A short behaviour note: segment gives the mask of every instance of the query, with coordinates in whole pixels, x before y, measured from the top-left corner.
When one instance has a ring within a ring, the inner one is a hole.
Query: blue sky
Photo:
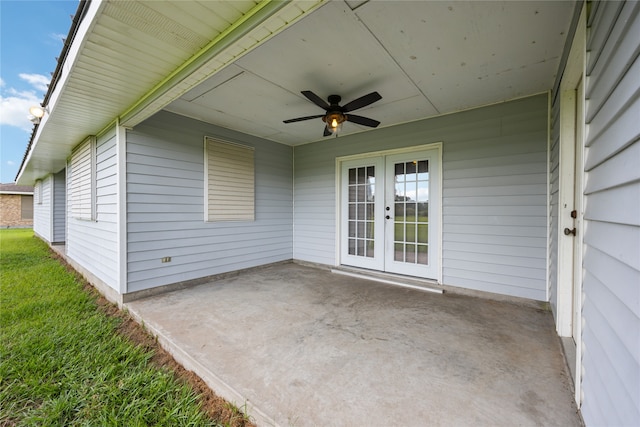
[[[29,141],[33,125],[28,119],[30,106],[37,105],[41,102],[47,89],[47,85],[56,66],[56,57],[60,54],[63,44],[62,39],[67,36],[72,21],[70,16],[74,15],[78,5],[78,0],[31,1],[0,0],[0,182],[5,183],[14,181]]]

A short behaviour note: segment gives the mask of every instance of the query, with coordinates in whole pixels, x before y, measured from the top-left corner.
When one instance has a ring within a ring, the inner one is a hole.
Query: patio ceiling
[[[381,121],[382,127],[498,102],[546,91],[552,88],[573,12],[573,2],[395,1],[332,1],[321,7],[167,106],[167,110],[285,144],[296,145],[321,140],[324,125],[320,119],[288,124],[281,123],[286,119],[323,113],[299,93],[309,89],[325,99],[331,94],[341,95],[344,103],[373,91],[378,91],[384,99],[355,113]],[[341,133],[346,134],[370,129],[346,122]]]
[[[63,168],[72,148],[88,136],[105,130],[117,117],[122,125],[132,127],[162,109],[292,146],[322,140],[323,124],[320,119],[289,124],[281,123],[286,119],[323,112],[299,93],[309,89],[324,98],[331,94],[341,94],[344,103],[376,90],[384,99],[355,113],[379,120],[384,127],[546,91],[552,87],[573,13],[575,1],[462,2],[402,1],[297,1],[289,3],[261,1],[116,2],[92,0],[70,49],[60,78],[51,92],[48,114],[39,125],[18,178],[20,183],[30,184],[36,179]],[[342,135],[370,129],[347,122]]]

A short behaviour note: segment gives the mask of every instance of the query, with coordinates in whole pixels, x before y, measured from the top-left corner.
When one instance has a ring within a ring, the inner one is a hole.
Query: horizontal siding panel
[[[585,342],[590,343],[585,345],[586,353],[590,353],[585,362],[585,374],[592,374],[586,371],[588,366],[596,366],[588,364],[597,360],[616,360],[616,364],[606,363],[597,363],[597,370],[602,377],[606,379],[605,389],[610,395],[609,405],[605,410],[605,417],[608,425],[632,426],[637,422],[639,413],[636,406],[640,395],[637,381],[640,376],[637,362],[628,352],[624,351],[615,332],[611,328],[604,314],[599,311],[600,302],[594,304],[588,297],[585,301],[583,310],[584,316],[592,320],[584,335]],[[585,405],[591,396],[585,395]],[[614,421],[618,416],[619,422]],[[585,281],[585,287],[589,284]],[[636,336],[636,340],[640,337]]]
[[[453,179],[466,178],[507,177],[517,177],[521,175],[537,176],[540,172],[541,168],[540,164],[531,163],[527,163],[508,165],[500,165],[496,164],[484,166],[480,166],[478,162],[471,164],[467,161],[460,164],[458,169],[448,167],[446,171],[443,171],[443,176],[445,180]]]
[[[489,263],[482,261],[469,260],[470,257],[463,259],[452,258],[447,258],[443,266],[448,269],[471,271],[475,272],[480,276],[484,273],[498,273],[503,276],[509,276],[513,278],[522,278],[536,280],[536,287],[539,283],[537,281],[540,277],[540,270],[545,270],[545,263],[540,267],[525,267],[513,264],[497,263]],[[474,255],[474,259],[477,258],[486,258],[479,255]],[[505,261],[507,259],[503,257],[499,260]],[[498,256],[494,260],[499,261]],[[451,255],[451,252],[446,255]]]
[[[585,246],[583,292],[583,345],[582,412],[586,425],[636,425],[640,419],[640,290],[640,183],[638,177],[640,126],[640,87],[637,82],[640,71],[640,2],[601,2],[594,10],[587,49],[589,53],[588,58],[586,93],[587,149],[586,155],[585,228],[584,240]]]
[[[545,185],[499,185],[491,187],[481,186],[472,186],[468,182],[466,186],[454,187],[447,188],[447,197],[461,197],[484,196],[509,196],[515,193],[522,195],[547,195],[547,190]],[[453,185],[459,185],[462,183],[458,182]]]
[[[597,222],[589,222],[587,231],[585,234],[585,243],[590,247],[597,249],[601,252],[605,253],[636,270],[640,270],[640,228],[636,227],[617,224]]]
[[[584,216],[586,220],[611,222],[621,224],[640,226],[640,181],[638,183],[619,187],[591,194],[588,197]]]
[[[443,216],[447,218],[454,216],[477,216],[528,216],[534,216],[533,214],[544,215],[544,212],[540,213],[540,206],[534,205],[506,206],[499,205],[493,206],[474,206],[473,211],[470,211],[467,206],[453,205],[455,206],[443,206]]]
[[[524,247],[539,247],[540,244],[546,244],[546,237],[527,237],[507,235],[493,235],[488,238],[486,234],[458,234],[450,232],[443,236],[443,242],[474,243],[487,243],[497,245],[513,246],[517,248]]]
[[[456,188],[469,188],[478,189],[486,186],[487,191],[502,187],[506,184],[513,186],[509,195],[520,194],[521,186],[536,184],[537,193],[533,194],[540,194],[541,190],[546,195],[546,185],[547,181],[545,176],[540,174],[539,170],[537,174],[530,174],[506,176],[480,177],[475,178],[471,177],[462,179],[447,178],[445,175],[446,184],[445,191]]]
[[[640,141],[633,144],[629,147],[595,168],[589,171],[589,179],[586,184],[585,193],[588,194],[622,185],[636,181],[640,181]]]
[[[534,206],[545,211],[547,198],[546,195],[537,195],[521,196],[517,195],[503,196],[475,197],[449,197],[445,190],[445,197],[443,201],[443,206]]]
[[[601,109],[603,103],[609,98],[618,85],[619,81],[628,69],[630,65],[637,57],[640,52],[640,45],[638,41],[640,37],[640,20],[638,16],[640,12],[640,2],[627,2],[624,7],[610,34],[601,34],[607,38],[602,54],[589,73],[586,90],[586,96],[591,101],[587,104],[586,117],[588,124]],[[593,61],[589,57],[588,62]]]
[[[523,267],[533,269],[546,269],[546,260],[543,258],[521,257],[513,255],[500,255],[488,253],[473,253],[468,250],[460,251],[451,250],[448,246],[443,252],[443,257],[449,260],[468,262],[481,263],[488,266],[492,265],[495,267],[489,271],[498,270],[502,271],[500,266],[519,267]],[[447,265],[452,266],[452,264]]]
[[[546,226],[544,227],[521,226],[519,227],[498,225],[485,225],[481,226],[471,225],[453,224],[445,223],[443,230],[444,233],[452,233],[464,235],[504,236],[525,237],[533,237],[540,236],[541,231],[546,235]]]
[[[593,19],[588,37],[588,43],[591,51],[588,59],[587,68],[588,74],[592,73],[593,69],[604,49],[606,43],[618,16],[625,2],[616,2],[606,1],[604,2],[594,2],[591,17]],[[603,61],[606,62],[607,58],[603,58]]]
[[[596,138],[618,117],[624,113],[626,105],[631,104],[639,97],[640,89],[637,76],[640,75],[640,61],[636,56],[635,60],[609,97],[604,100],[590,99],[589,102],[596,102],[600,101],[601,107],[591,121],[589,127],[589,133],[591,139]],[[638,37],[640,38],[640,27]]]
[[[514,216],[502,215],[498,216],[464,215],[457,216],[449,215],[447,219],[448,224],[453,225],[458,224],[482,226],[486,225],[501,226],[543,227],[546,227],[547,223],[547,216],[542,214],[537,216]]]
[[[599,282],[606,286],[608,291],[612,293],[623,306],[637,316],[640,311],[640,291],[637,284],[640,283],[640,270],[636,270],[603,252],[592,247],[588,247],[585,252],[584,264],[588,267],[587,273]],[[615,275],[611,273],[615,271]]]
[[[164,168],[168,169],[172,168],[189,172],[193,172],[198,171],[201,175],[204,170],[202,163],[198,163],[191,161],[183,161],[171,157],[167,158],[158,157],[150,155],[134,154],[127,152],[127,163],[142,164],[159,168]]]
[[[546,299],[544,293],[538,289],[541,284],[539,281],[530,281],[526,279],[519,279],[516,281],[511,278],[504,283],[500,283],[504,278],[504,276],[496,275],[479,276],[477,273],[460,270],[455,270],[455,276],[451,275],[446,268],[443,273],[445,278],[444,283],[445,285],[458,287],[505,295],[517,296],[523,298],[542,301]],[[530,286],[517,286],[525,283]]]
[[[588,299],[599,302],[592,307],[600,318],[595,319],[598,326],[607,329],[600,332],[605,334],[611,342],[603,344],[609,349],[614,349],[627,359],[627,363],[620,363],[616,369],[619,375],[624,378],[627,392],[636,398],[640,398],[640,388],[635,380],[640,379],[640,334],[640,330],[626,327],[633,324],[639,320],[637,315],[633,312],[609,290],[607,286],[591,275],[587,274],[584,281],[584,288],[588,295]],[[636,375],[628,375],[634,373]]]
[[[456,252],[460,254],[469,253],[473,254],[475,253],[499,255],[507,255],[515,257],[531,258],[535,258],[538,263],[540,258],[544,258],[546,255],[546,249],[542,248],[534,248],[526,246],[519,247],[507,246],[502,244],[480,243],[456,242],[448,241],[445,242],[443,251],[452,252],[450,253]]]

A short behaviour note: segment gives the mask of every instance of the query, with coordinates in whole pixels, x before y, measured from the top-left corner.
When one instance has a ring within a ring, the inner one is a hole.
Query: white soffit
[[[42,120],[19,178],[22,182],[29,183],[40,177],[63,169],[71,149],[89,135],[103,131],[119,117],[127,113],[125,125],[133,126],[158,111],[165,105],[274,34],[317,5],[318,1],[298,1],[283,3],[253,0],[163,2],[159,1],[109,1],[93,0],[79,28],[48,106],[50,111]],[[188,75],[179,74],[208,48],[215,48],[219,44],[225,44],[214,57],[191,69]],[[231,43],[217,43],[242,25],[249,29]],[[177,81],[169,81],[169,76],[178,76]]]

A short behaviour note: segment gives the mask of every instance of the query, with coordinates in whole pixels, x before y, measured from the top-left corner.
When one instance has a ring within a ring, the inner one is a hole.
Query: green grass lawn
[[[107,316],[97,309],[96,297],[83,290],[83,284],[51,255],[46,245],[34,236],[31,229],[0,230],[0,426],[205,426],[218,425],[201,410],[196,394],[190,387],[176,380],[172,373],[149,364],[152,353],[135,345],[116,332],[119,319]]]

